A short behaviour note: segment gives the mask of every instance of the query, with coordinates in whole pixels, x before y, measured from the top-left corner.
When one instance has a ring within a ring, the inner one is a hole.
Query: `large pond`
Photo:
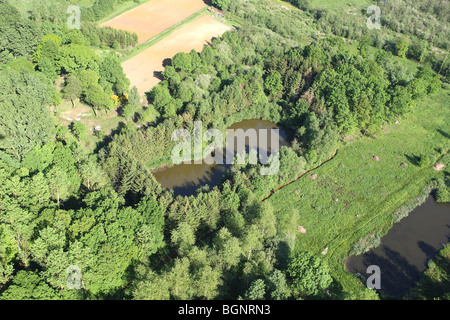
[[[400,296],[411,288],[418,279],[419,275],[426,270],[428,261],[434,258],[444,245],[450,241],[450,203],[437,203],[431,194],[426,202],[415,209],[407,216],[394,225],[385,236],[381,238],[381,245],[361,255],[349,257],[346,263],[347,271],[367,277],[371,275],[366,273],[368,266],[375,265],[380,266],[380,291],[390,296]]]
[[[211,188],[220,184],[222,178],[227,169],[231,168],[231,164],[226,164],[224,159],[224,164],[208,164],[204,161],[200,164],[188,163],[184,163],[161,170],[154,173],[156,180],[164,187],[173,190],[175,195],[189,196],[195,194],[198,188],[207,185]],[[287,130],[279,127],[275,124],[271,122],[263,120],[245,120],[234,124],[227,129],[237,130],[242,129],[245,133],[249,129],[255,129],[259,140],[259,136],[260,129],[266,129],[269,134],[270,129],[279,129],[279,146],[289,146]],[[271,138],[267,133],[268,140],[267,147],[267,152],[270,153],[272,144]],[[226,159],[225,150],[216,150]],[[244,147],[248,150],[251,145],[247,139]],[[241,153],[244,150],[238,150],[236,142],[235,152]],[[257,148],[258,152],[266,151]]]

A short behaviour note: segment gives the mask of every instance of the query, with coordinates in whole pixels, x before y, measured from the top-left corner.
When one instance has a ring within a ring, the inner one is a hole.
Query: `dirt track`
[[[136,32],[140,44],[160,33],[170,27],[182,21],[191,15],[205,7],[206,3],[202,0],[151,0],[108,21],[100,25],[107,26],[132,32]]]
[[[194,49],[200,52],[205,44],[206,46],[213,37],[218,37],[231,28],[207,14],[205,14],[182,27],[147,49],[121,64],[125,73],[131,82],[131,86],[136,86],[141,95],[148,91],[160,81],[155,75],[164,70],[163,61],[167,58],[172,58],[177,52],[188,52]]]

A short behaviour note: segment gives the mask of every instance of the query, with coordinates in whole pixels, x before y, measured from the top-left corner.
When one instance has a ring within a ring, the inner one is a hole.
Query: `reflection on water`
[[[165,188],[172,189],[176,195],[186,196],[195,194],[197,189],[202,186],[208,185],[212,187],[219,185],[222,177],[226,170],[231,168],[230,164],[215,164],[209,165],[203,161],[202,164],[180,164],[154,173],[156,180]],[[279,147],[289,145],[286,131],[280,128],[275,124],[271,122],[262,120],[246,120],[233,124],[229,129],[235,130],[240,129],[244,130],[253,129],[257,131],[264,128],[270,132],[270,129],[279,129]],[[269,137],[267,146],[270,152],[270,148],[272,144]],[[221,150],[216,150],[222,155],[225,153]],[[248,153],[248,141],[246,141],[246,148]],[[263,154],[266,150],[257,150]],[[237,144],[235,144],[235,151],[237,148]]]
[[[154,173],[156,180],[165,188],[172,189],[175,195],[180,195],[185,196],[195,194],[197,188],[205,185],[209,185],[212,187],[219,184],[223,175],[226,171],[228,165],[219,165],[215,164],[211,165],[202,162],[202,164],[180,164]]]
[[[346,261],[347,271],[369,277],[366,273],[367,267],[371,265],[379,265],[381,272],[381,291],[390,296],[398,296],[412,287],[417,280],[419,275],[427,269],[428,260],[434,258],[438,251],[442,249],[444,244],[450,242],[450,203],[437,203],[431,195],[425,203],[415,209],[407,216],[394,225],[381,240],[381,245],[364,254],[357,256],[352,256]]]

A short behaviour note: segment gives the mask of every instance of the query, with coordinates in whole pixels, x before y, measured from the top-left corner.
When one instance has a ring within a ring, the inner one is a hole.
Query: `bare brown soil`
[[[143,43],[158,34],[172,26],[182,21],[191,15],[205,7],[206,3],[202,0],[152,0],[121,14],[106,22],[100,25],[135,32],[138,36],[138,42]]]
[[[126,61],[122,65],[124,71],[131,82],[131,86],[136,86],[141,95],[148,91],[154,86],[161,81],[161,72],[164,71],[163,61],[168,58],[172,58],[177,52],[188,52],[192,50],[201,51],[204,45],[208,45],[213,37],[218,37],[231,28],[211,16],[206,14],[183,26],[152,46]]]

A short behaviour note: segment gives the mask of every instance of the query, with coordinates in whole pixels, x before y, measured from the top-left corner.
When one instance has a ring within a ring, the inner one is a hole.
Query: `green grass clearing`
[[[362,288],[362,284],[356,277],[345,271],[344,261],[352,247],[359,239],[369,234],[385,234],[392,226],[394,220],[393,213],[400,207],[420,194],[432,179],[444,175],[443,171],[439,173],[433,170],[431,165],[424,168],[417,166],[415,157],[423,153],[440,157],[438,149],[444,148],[448,150],[450,126],[449,90],[442,89],[436,95],[418,103],[416,107],[404,118],[399,120],[399,124],[385,127],[381,136],[376,138],[363,137],[340,148],[336,157],[314,171],[317,176],[316,180],[310,179],[307,174],[295,182],[277,191],[268,199],[274,207],[278,217],[280,230],[284,233],[289,244],[297,249],[311,251],[319,255],[328,246],[328,252],[324,257],[330,267],[333,276],[343,287],[343,291],[352,292]],[[300,224],[307,230],[306,234],[299,234],[297,228]],[[443,155],[439,160],[449,165],[448,155]],[[373,160],[373,155],[380,158],[379,163]],[[406,167],[401,166],[406,162]]]

